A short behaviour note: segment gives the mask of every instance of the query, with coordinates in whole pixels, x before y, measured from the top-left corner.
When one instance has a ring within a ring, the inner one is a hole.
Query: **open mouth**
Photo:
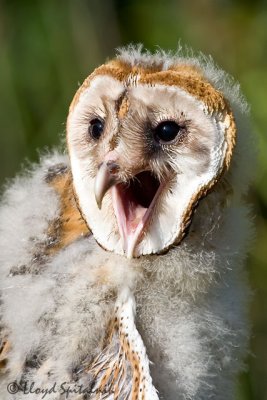
[[[149,171],[143,171],[135,176],[132,180],[127,183],[119,183],[112,187],[112,191],[113,205],[118,224],[119,230],[124,243],[124,250],[129,258],[133,256],[135,248],[146,228],[152,215],[155,204],[162,190],[162,185],[156,177]]]

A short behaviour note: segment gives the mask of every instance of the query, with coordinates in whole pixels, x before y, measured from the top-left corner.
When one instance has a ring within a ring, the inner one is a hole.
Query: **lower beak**
[[[120,180],[118,178],[119,165],[114,161],[109,161],[101,163],[98,169],[97,176],[96,174],[94,189],[96,202],[98,206],[99,209],[101,209],[103,199],[107,191]]]

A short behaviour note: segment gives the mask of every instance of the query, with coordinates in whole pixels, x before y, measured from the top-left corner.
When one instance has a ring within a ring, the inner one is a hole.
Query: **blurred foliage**
[[[37,0],[0,0],[0,119],[1,123],[0,144],[0,180],[13,176],[24,159],[38,160],[37,148],[51,147],[59,143],[60,137],[64,135],[68,105],[78,86],[93,68],[114,54],[114,48],[130,42],[141,42],[152,51],[157,46],[175,50],[179,41],[213,56],[217,63],[238,79],[251,107],[254,132],[259,142],[259,166],[251,165],[256,171],[256,177],[250,194],[257,228],[257,237],[249,259],[248,265],[254,296],[251,312],[253,321],[252,354],[248,361],[248,371],[240,378],[239,400],[258,399],[267,399],[267,317],[266,308],[267,288],[267,158],[267,3],[262,0],[193,0],[189,1],[183,0]]]

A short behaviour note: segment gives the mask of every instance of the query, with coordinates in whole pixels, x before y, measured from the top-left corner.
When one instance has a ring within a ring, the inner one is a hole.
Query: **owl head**
[[[182,240],[193,216],[193,212],[199,202],[216,184],[229,167],[235,142],[236,128],[232,112],[229,105],[222,92],[215,87],[208,78],[204,67],[193,58],[173,57],[162,52],[152,55],[139,49],[130,48],[120,51],[116,58],[97,68],[84,82],[75,95],[71,104],[67,124],[67,140],[71,164],[74,190],[79,209],[99,244],[106,249],[131,258],[165,251]]]

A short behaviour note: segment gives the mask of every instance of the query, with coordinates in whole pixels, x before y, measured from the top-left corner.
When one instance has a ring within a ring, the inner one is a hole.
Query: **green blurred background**
[[[1,183],[19,170],[26,157],[32,161],[38,159],[38,150],[58,144],[64,133],[68,106],[78,86],[93,68],[114,55],[114,48],[130,42],[142,42],[148,48],[154,50],[156,45],[175,50],[179,41],[213,56],[216,62],[240,81],[242,89],[251,105],[253,127],[259,142],[259,166],[251,165],[257,172],[250,196],[254,206],[253,212],[257,227],[257,237],[248,261],[248,268],[254,293],[254,299],[251,310],[253,324],[252,351],[248,361],[248,371],[240,377],[238,400],[267,399],[267,282],[267,76],[267,2],[262,0],[247,1],[235,0],[102,0],[0,0],[0,179]]]

